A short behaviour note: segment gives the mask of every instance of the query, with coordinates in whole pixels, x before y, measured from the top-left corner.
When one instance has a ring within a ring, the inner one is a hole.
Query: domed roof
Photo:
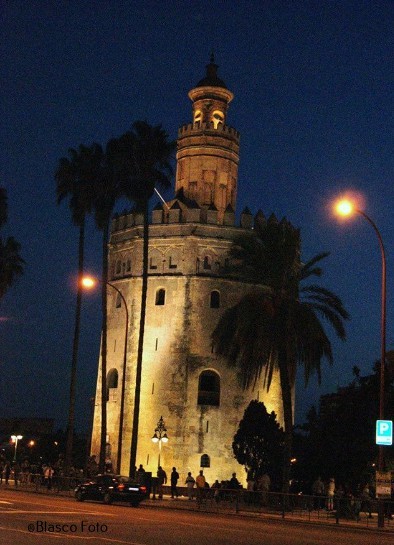
[[[225,82],[217,76],[218,65],[214,63],[214,56],[212,52],[210,62],[206,67],[206,76],[197,83],[196,87],[202,87],[209,86],[227,88]]]

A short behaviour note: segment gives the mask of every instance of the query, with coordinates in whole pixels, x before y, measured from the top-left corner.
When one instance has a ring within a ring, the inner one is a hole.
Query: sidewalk
[[[373,513],[370,519],[367,513],[360,513],[360,520],[342,518],[337,521],[336,515],[335,511],[328,511],[324,509],[317,510],[297,509],[285,512],[271,509],[259,509],[252,506],[236,505],[235,502],[221,502],[217,503],[213,500],[203,500],[200,506],[195,499],[190,501],[187,497],[181,496],[173,499],[168,495],[164,495],[162,500],[149,498],[140,505],[149,508],[153,508],[157,507],[170,509],[209,513],[215,514],[267,519],[281,521],[287,521],[312,524],[323,524],[333,526],[349,527],[353,529],[382,531],[387,532],[394,532],[394,519],[385,518],[385,523],[384,528],[378,528],[377,524],[378,518],[377,513]]]

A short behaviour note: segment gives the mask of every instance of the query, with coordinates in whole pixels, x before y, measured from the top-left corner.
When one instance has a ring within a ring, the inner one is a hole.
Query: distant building
[[[149,232],[149,272],[137,460],[149,471],[156,472],[158,459],[158,446],[151,441],[158,420],[163,416],[169,440],[162,448],[161,463],[167,470],[175,465],[182,478],[191,470],[194,475],[202,466],[209,482],[228,478],[236,470],[241,477],[240,467],[233,456],[232,441],[246,407],[253,398],[265,402],[268,412],[275,411],[279,421],[283,422],[279,379],[274,376],[269,394],[259,385],[246,391],[240,389],[235,372],[212,351],[211,334],[223,312],[255,287],[239,278],[230,277],[226,272],[229,248],[241,234],[252,234],[253,221],[265,221],[262,212],[254,219],[248,209],[243,210],[238,226],[235,219],[240,134],[227,124],[227,113],[233,94],[217,75],[217,66],[211,59],[206,75],[189,93],[192,104],[192,122],[179,128],[175,198],[163,205],[159,203],[153,211]],[[125,297],[130,311],[128,342],[121,473],[128,474],[134,401],[135,371],[140,316],[142,272],[142,215],[126,214],[113,219],[109,251],[109,268],[111,281]],[[125,316],[122,300],[115,290],[108,289],[108,341],[107,368],[108,456],[116,467],[120,412]],[[91,453],[97,455],[100,449],[101,381],[99,364]]]

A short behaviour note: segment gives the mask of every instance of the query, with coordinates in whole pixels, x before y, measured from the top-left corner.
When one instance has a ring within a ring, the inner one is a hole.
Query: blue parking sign
[[[376,425],[376,445],[393,445],[393,422],[390,420],[377,420]]]

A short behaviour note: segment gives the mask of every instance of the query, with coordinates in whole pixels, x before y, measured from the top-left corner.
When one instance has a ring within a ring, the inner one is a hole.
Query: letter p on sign
[[[393,422],[389,420],[377,420],[376,425],[376,445],[393,445]]]

